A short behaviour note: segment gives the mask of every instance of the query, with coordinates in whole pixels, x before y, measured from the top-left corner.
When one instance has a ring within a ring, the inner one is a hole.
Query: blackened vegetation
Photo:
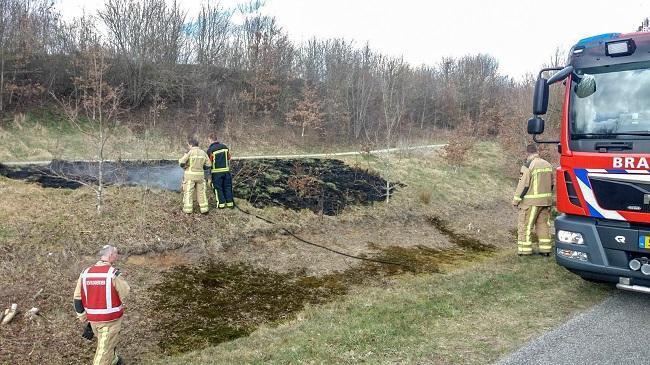
[[[260,208],[270,205],[277,205],[296,210],[307,209],[328,215],[336,215],[348,205],[365,204],[385,200],[386,186],[386,181],[373,172],[350,167],[339,160],[329,159],[300,159],[282,160],[265,159],[259,160],[239,161],[234,167],[235,179],[235,196],[248,200],[256,207]],[[404,184],[391,184],[391,193],[399,186],[404,186]]]
[[[339,160],[327,159],[294,159],[290,160],[262,159],[260,160],[239,160],[232,163],[235,197],[249,201],[257,208],[275,205],[295,210],[307,209],[328,215],[339,214],[347,205],[368,204],[385,199],[386,181],[375,173],[348,166]],[[129,161],[107,162],[103,164],[105,185],[144,186],[145,187],[179,191],[183,173],[176,161],[159,160],[157,161]],[[13,179],[20,179],[37,183],[44,187],[74,189],[86,184],[95,184],[99,166],[96,162],[64,161],[56,160],[45,166],[28,165],[13,167],[0,164],[0,174]],[[391,193],[402,184],[391,184]]]
[[[157,326],[160,330],[159,345],[162,351],[169,355],[214,345],[248,335],[262,324],[273,324],[291,319],[308,304],[320,304],[347,293],[352,286],[376,284],[379,279],[405,273],[440,273],[464,263],[469,263],[487,257],[494,251],[494,247],[467,236],[455,232],[440,218],[431,216],[427,219],[454,243],[454,247],[439,249],[423,246],[407,247],[391,246],[387,247],[370,246],[376,253],[372,258],[400,262],[403,266],[363,262],[344,271],[321,276],[306,276],[300,271],[281,273],[248,265],[217,262],[208,262],[196,267],[183,266],[173,269],[165,275],[163,281],[153,288],[153,298],[156,310]]]
[[[52,188],[76,189],[86,184],[96,184],[99,168],[98,162],[53,160],[49,165],[36,165],[8,166],[0,164],[0,174],[9,178],[25,180],[31,182],[37,183],[43,187]],[[133,161],[103,162],[104,184],[111,185],[146,186],[178,191],[180,187],[180,181],[182,177],[182,171],[174,162],[163,160],[145,162]]]
[[[58,177],[54,175],[48,166],[28,166],[12,167],[0,164],[0,174],[11,179],[23,180],[36,183],[44,187],[59,188],[76,189],[83,185],[71,177],[69,178]]]

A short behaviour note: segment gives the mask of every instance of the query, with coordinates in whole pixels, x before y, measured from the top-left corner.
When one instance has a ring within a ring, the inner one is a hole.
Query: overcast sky
[[[341,37],[362,44],[368,41],[372,48],[393,56],[401,56],[412,64],[435,64],[444,56],[460,56],[471,53],[488,53],[499,59],[501,72],[517,77],[536,70],[543,63],[549,60],[558,45],[565,51],[581,38],[602,33],[635,31],[643,18],[650,15],[650,1],[632,0],[465,0],[268,0],[263,13],[275,16],[293,40],[300,42],[315,36],[319,38]],[[80,15],[84,6],[91,14],[103,5],[103,0],[59,0],[57,6],[67,17]],[[190,17],[198,8],[201,0],[178,0],[189,12]],[[222,0],[223,6],[233,6],[237,0]]]

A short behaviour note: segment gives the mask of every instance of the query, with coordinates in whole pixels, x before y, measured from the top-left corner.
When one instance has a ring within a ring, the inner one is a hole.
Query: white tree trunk
[[[389,203],[390,199],[390,182],[387,178],[386,183],[386,203]]]
[[[103,156],[100,156],[98,167],[98,186],[96,195],[97,199],[97,214],[101,214],[102,213],[103,203]]]

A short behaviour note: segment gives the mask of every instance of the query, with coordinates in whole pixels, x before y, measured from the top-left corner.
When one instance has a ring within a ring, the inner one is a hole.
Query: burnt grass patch
[[[274,205],[294,210],[308,209],[314,212],[329,215],[336,215],[350,205],[365,205],[385,200],[387,182],[374,172],[348,166],[340,160],[328,159],[257,159],[232,161],[233,186],[235,197],[249,201],[256,209]],[[36,183],[46,188],[57,188],[76,189],[85,184],[93,184],[97,183],[98,167],[97,162],[65,161],[56,160],[45,166],[26,165],[20,166],[9,166],[0,164],[0,175],[13,179],[18,179]],[[104,181],[108,185],[142,186],[176,191],[180,189],[183,172],[175,161],[165,160],[156,161],[121,161],[104,163]],[[405,185],[398,183],[390,183],[391,194],[398,188]]]
[[[238,161],[234,168],[234,190],[236,196],[248,200],[254,207],[261,208],[271,205],[277,205],[296,210],[307,209],[328,215],[336,215],[349,205],[363,205],[385,200],[387,182],[377,174],[371,171],[350,167],[340,160],[330,159],[293,159],[283,160],[261,159],[259,160]],[[396,188],[406,186],[399,183],[390,183],[390,191],[391,195]]]
[[[53,188],[76,189],[82,186],[81,180],[77,177],[68,176],[68,177],[57,176],[54,171],[50,170],[50,165],[44,166],[9,166],[0,164],[0,175],[4,176],[11,179],[20,180],[39,184],[43,187]],[[90,179],[86,179],[86,181],[90,181]]]
[[[163,353],[171,355],[215,345],[249,335],[262,324],[275,324],[294,318],[296,313],[308,305],[322,304],[347,293],[352,286],[376,284],[380,279],[406,273],[418,274],[429,273],[441,273],[462,263],[467,263],[487,257],[495,250],[492,246],[473,240],[471,246],[466,242],[471,238],[454,233],[441,219],[435,219],[436,224],[442,224],[445,233],[455,237],[460,236],[455,247],[447,249],[436,249],[424,246],[406,247],[391,246],[387,247],[371,246],[376,252],[371,258],[396,263],[395,265],[364,261],[359,265],[343,271],[321,276],[307,276],[301,271],[281,273],[240,263],[206,262],[198,266],[183,266],[172,269],[163,276],[163,281],[153,287],[153,296],[160,335],[158,345]]]

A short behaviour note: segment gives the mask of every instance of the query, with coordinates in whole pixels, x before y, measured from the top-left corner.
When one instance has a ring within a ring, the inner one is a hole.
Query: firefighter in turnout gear
[[[218,208],[234,208],[234,201],[232,185],[232,177],[230,171],[230,167],[231,153],[226,145],[218,141],[216,135],[212,134],[209,139],[211,143],[207,151],[211,164],[211,168],[212,186],[214,190]]]
[[[211,167],[210,160],[204,151],[198,147],[198,140],[194,138],[190,138],[188,142],[190,149],[179,161],[179,165],[184,169],[183,186],[183,212],[191,214],[194,208],[194,195],[195,191],[201,214],[204,214],[209,212],[206,181],[203,170]]]
[[[520,178],[514,194],[513,205],[519,207],[518,224],[518,255],[533,255],[533,244],[532,233],[534,228],[538,239],[538,251],[541,255],[548,256],[552,250],[552,244],[550,232],[550,216],[552,201],[553,179],[553,169],[550,163],[539,157],[536,144],[527,145],[528,157],[520,172]]]
[[[122,359],[117,355],[116,348],[121,327],[123,312],[123,301],[129,293],[130,287],[120,274],[119,270],[115,269],[112,265],[116,260],[118,255],[117,247],[106,245],[99,252],[100,260],[95,264],[85,269],[79,277],[74,293],[74,306],[78,319],[83,323],[89,323],[97,339],[97,347],[94,358],[93,365],[118,365],[123,364]],[[89,337],[84,331],[84,337],[92,340],[92,333]]]

